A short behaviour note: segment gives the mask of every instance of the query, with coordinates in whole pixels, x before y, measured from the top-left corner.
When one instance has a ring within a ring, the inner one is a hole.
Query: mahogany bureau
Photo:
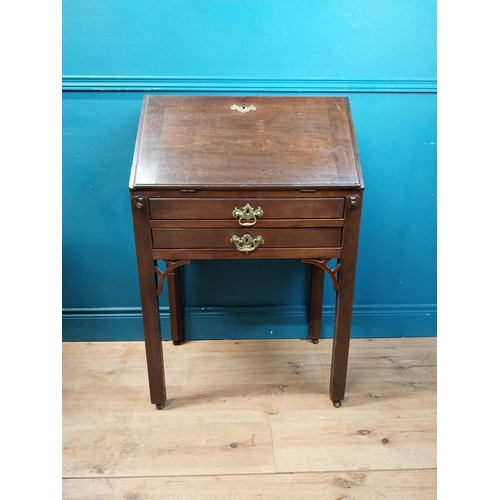
[[[298,259],[312,265],[309,336],[316,344],[320,336],[324,275],[328,274],[336,293],[336,302],[330,386],[330,398],[338,408],[345,393],[359,231],[364,187],[348,97],[272,97],[169,96],[152,95],[144,97],[130,178],[130,192],[136,247],[151,403],[161,410],[167,402],[158,299],[165,281],[168,285],[171,338],[175,345],[184,341],[182,314],[180,267],[196,259]]]

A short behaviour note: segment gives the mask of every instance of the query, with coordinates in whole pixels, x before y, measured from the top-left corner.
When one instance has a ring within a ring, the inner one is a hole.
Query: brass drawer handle
[[[253,251],[257,248],[259,244],[263,244],[264,240],[262,236],[259,235],[253,238],[247,233],[240,238],[234,234],[229,241],[236,246],[237,250],[241,252],[248,253]]]
[[[254,225],[257,221],[257,217],[263,217],[264,213],[260,206],[255,211],[248,203],[241,209],[235,208],[232,213],[232,217],[240,219],[238,221],[240,225],[245,226],[250,226]]]

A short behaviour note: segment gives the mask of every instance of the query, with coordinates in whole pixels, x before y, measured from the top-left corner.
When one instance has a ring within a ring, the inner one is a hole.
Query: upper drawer
[[[248,204],[255,211],[260,210],[262,214],[258,216],[259,220],[272,219],[342,219],[344,215],[344,198],[302,198],[298,199],[278,198],[226,198],[222,199],[204,198],[152,198],[149,200],[150,206],[150,216],[152,220],[170,219],[191,219],[200,220],[217,219],[230,220],[236,218],[233,214],[234,209],[243,211]]]

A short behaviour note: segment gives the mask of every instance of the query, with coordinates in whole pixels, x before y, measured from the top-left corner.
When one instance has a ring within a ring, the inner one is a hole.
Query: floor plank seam
[[[121,476],[91,476],[83,477],[74,476],[62,477],[63,480],[90,480],[123,479],[133,479],[186,478],[220,477],[249,476],[262,476],[297,475],[338,474],[375,473],[394,472],[400,473],[403,472],[437,472],[437,467],[423,467],[421,468],[392,468],[385,469],[381,468],[373,469],[360,469],[328,470],[324,471],[312,470],[310,471],[262,473],[257,472],[210,474],[198,474],[184,475],[180,474],[174,475],[141,475],[135,476],[131,475]]]
[[[277,474],[276,459],[275,444],[273,434],[273,429],[272,422],[269,422],[270,429],[271,439],[273,454],[274,472],[273,474]]]

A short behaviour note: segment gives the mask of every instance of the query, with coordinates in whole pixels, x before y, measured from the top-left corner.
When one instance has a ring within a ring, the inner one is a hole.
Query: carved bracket
[[[339,290],[339,282],[336,276],[339,271],[341,267],[340,262],[334,269],[330,269],[327,265],[331,258],[322,260],[316,259],[301,259],[301,263],[307,263],[318,266],[326,272],[327,272],[331,279],[335,291],[338,292]]]
[[[166,265],[166,269],[163,271],[155,265],[154,269],[159,278],[157,286],[157,292],[156,290],[158,296],[162,294],[162,289],[165,278],[169,275],[173,275],[173,271],[177,268],[183,265],[190,264],[191,260],[186,259],[184,260],[173,261],[167,260],[163,260]]]

